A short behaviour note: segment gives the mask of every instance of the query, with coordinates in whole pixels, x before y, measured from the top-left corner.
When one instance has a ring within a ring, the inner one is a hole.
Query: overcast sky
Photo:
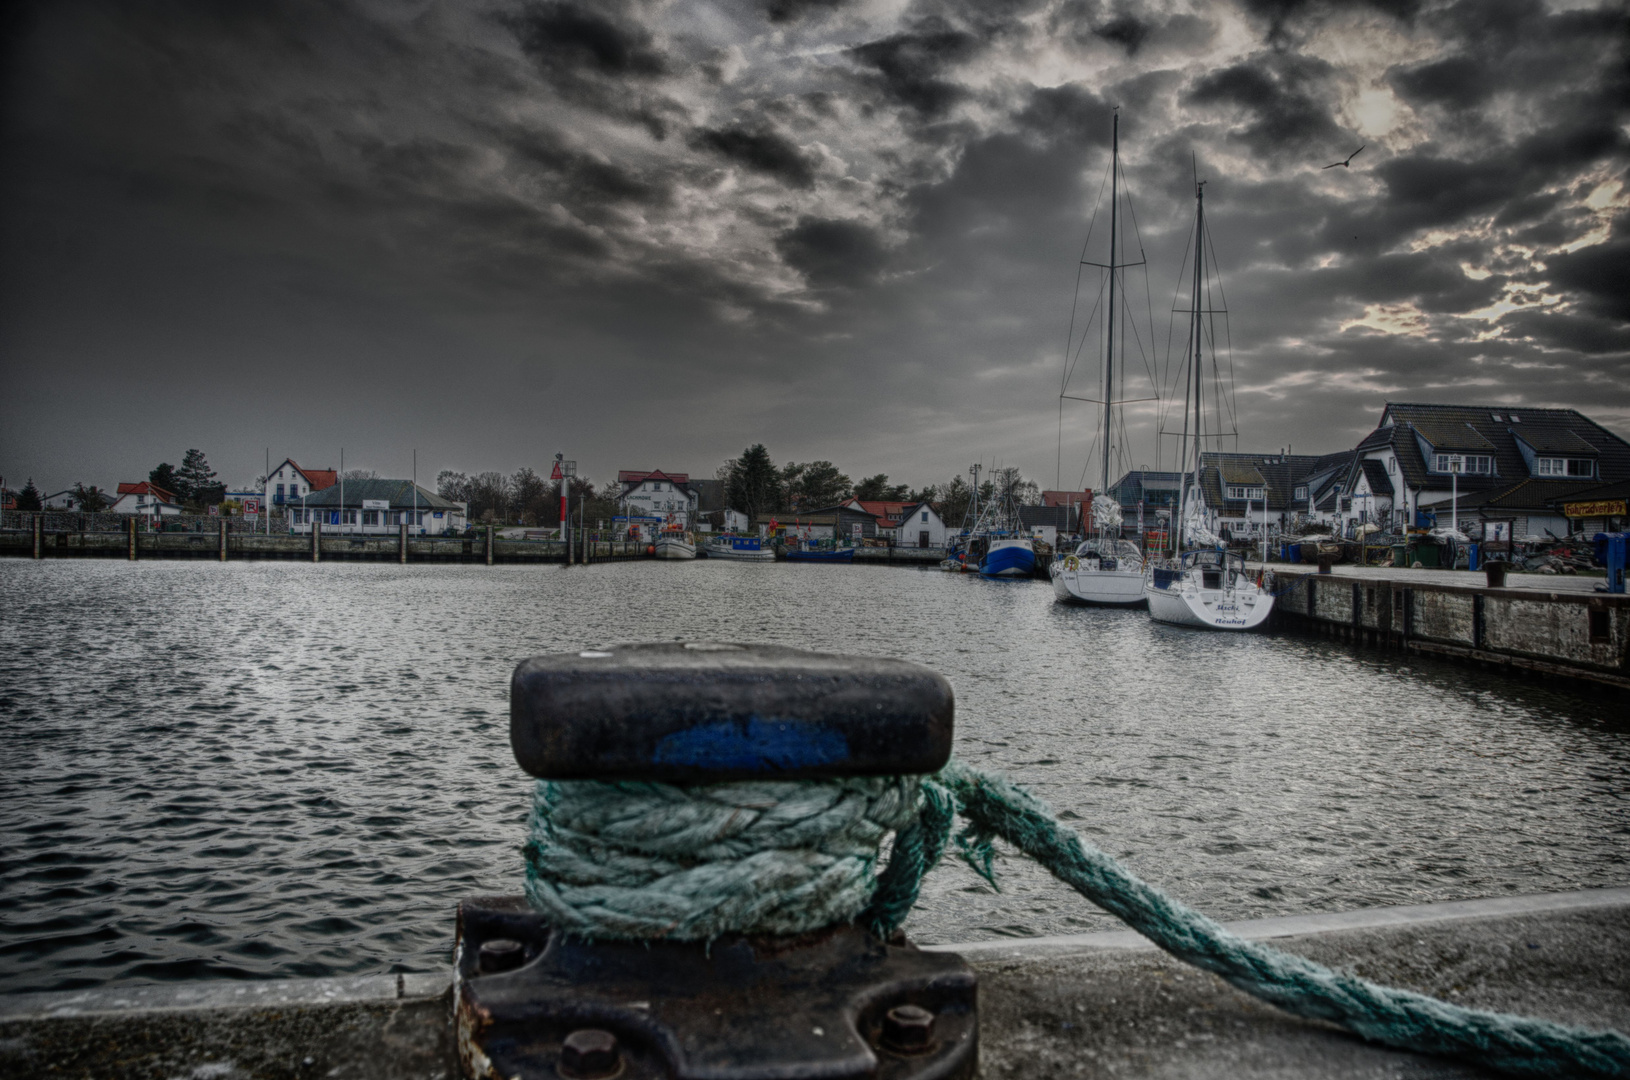
[[[416,446],[420,472],[545,467],[558,449],[598,480],[626,467],[712,472],[721,460],[760,440],[778,461],[830,458],[853,477],[879,472],[918,485],[945,480],[976,460],[1017,466],[1050,487],[1059,469],[1059,389],[1081,250],[1105,172],[1114,106],[1147,270],[1129,271],[1157,380],[1200,173],[1226,292],[1241,449],[1329,452],[1356,443],[1390,400],[1573,406],[1630,435],[1630,34],[1623,6],[1513,0],[1229,3],[761,0],[757,2],[93,3],[57,0],[8,15],[0,215],[0,466],[9,484],[119,483],[199,446],[230,484],[255,478],[270,455],[406,476]],[[1064,408],[1063,484],[1079,482],[1095,423],[1090,405]],[[1152,405],[1127,408],[1132,461],[1156,463]],[[1070,391],[1093,397],[1094,360],[1084,360]],[[1147,394],[1143,354],[1134,354],[1128,396]]]

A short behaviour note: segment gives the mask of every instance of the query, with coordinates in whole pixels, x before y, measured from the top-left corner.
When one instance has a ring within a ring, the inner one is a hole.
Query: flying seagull
[[[1346,160],[1333,163],[1322,168],[1326,169],[1339,166],[1346,167],[1350,167],[1350,163],[1353,157],[1356,157],[1358,153],[1368,144],[1364,144],[1350,154]]]

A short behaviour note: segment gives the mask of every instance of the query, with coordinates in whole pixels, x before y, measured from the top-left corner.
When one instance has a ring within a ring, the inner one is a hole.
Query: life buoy
[[[1078,570],[1080,563],[1078,557],[1073,554],[1066,556],[1064,562],[1065,568],[1073,572]]]

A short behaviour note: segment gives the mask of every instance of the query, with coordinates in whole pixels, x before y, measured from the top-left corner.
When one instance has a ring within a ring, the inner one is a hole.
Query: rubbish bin
[[[1436,544],[1418,544],[1414,549],[1413,558],[1410,564],[1412,566],[1414,562],[1419,562],[1423,568],[1439,568],[1441,564],[1440,557],[1441,547]]]

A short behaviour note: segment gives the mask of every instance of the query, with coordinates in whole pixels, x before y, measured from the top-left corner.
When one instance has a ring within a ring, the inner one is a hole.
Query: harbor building
[[[622,515],[629,518],[650,518],[687,524],[693,521],[700,506],[700,492],[693,487],[688,474],[655,470],[621,470],[617,477],[619,485],[618,504]]]
[[[117,488],[116,497],[107,512],[152,517],[173,516],[181,514],[183,510],[176,495],[147,481],[133,483],[120,483]]]
[[[467,512],[464,504],[452,502],[417,486],[408,480],[374,479],[347,481],[304,495],[299,503],[287,505],[291,531],[297,534],[310,534],[313,523],[319,523],[323,529],[366,534],[397,535],[401,525],[407,524],[412,535],[440,535],[464,532]]]
[[[900,515],[896,528],[896,543],[903,546],[921,548],[944,548],[950,531],[940,516],[938,511],[928,500],[915,503],[906,504]]]
[[[275,511],[299,502],[314,492],[321,491],[333,486],[338,482],[338,472],[334,469],[304,469],[291,459],[287,458],[269,472],[265,482],[261,505]]]
[[[1342,515],[1345,528],[1368,519],[1393,530],[1435,518],[1437,525],[1447,525],[1452,515],[1481,533],[1484,523],[1508,529],[1513,537],[1566,537],[1571,529],[1562,505],[1606,484],[1630,480],[1630,443],[1573,409],[1387,403],[1377,428],[1359,444],[1348,475]]]
[[[1298,509],[1295,496],[1300,481],[1320,460],[1317,456],[1274,453],[1207,452],[1201,454],[1198,488],[1201,496],[1205,524],[1212,531],[1225,537],[1262,539],[1265,524],[1270,534],[1284,531]]]

